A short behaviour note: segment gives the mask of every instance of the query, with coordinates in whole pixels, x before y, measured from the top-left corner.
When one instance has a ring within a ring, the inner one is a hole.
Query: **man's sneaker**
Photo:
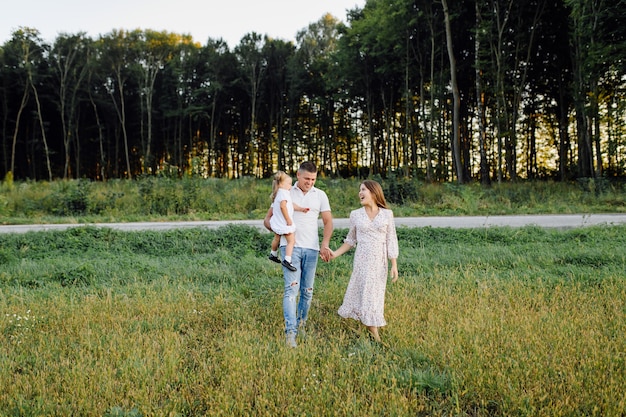
[[[301,338],[302,339],[306,339],[307,333],[304,326],[303,327],[302,325],[298,327],[297,332],[297,336]]]
[[[281,263],[280,259],[276,256],[272,254],[270,254],[268,258],[272,261],[277,263]]]
[[[288,269],[293,272],[293,271],[297,271],[297,269],[294,265],[289,262],[285,260],[283,260],[282,263],[282,265]]]
[[[286,345],[292,348],[296,348],[297,346],[296,339],[296,335],[292,333],[286,335]]]

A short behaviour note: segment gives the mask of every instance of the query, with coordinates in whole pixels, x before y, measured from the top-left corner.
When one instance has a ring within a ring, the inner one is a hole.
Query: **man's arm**
[[[273,232],[271,228],[270,221],[271,216],[272,218],[273,212],[273,208],[270,206],[266,215],[263,222],[264,226],[271,232]]]
[[[321,212],[321,216],[323,223],[323,234],[320,253],[321,258],[325,261],[329,261],[331,253],[329,246],[333,231],[333,222],[332,213],[329,211]]]

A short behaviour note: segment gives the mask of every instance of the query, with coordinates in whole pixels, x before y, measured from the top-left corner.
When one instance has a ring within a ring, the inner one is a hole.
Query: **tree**
[[[58,97],[58,106],[62,124],[64,152],[65,156],[64,161],[63,178],[67,179],[71,175],[70,157],[72,140],[78,140],[78,123],[77,116],[79,108],[80,93],[83,89],[83,85],[88,73],[86,62],[87,51],[90,47],[91,39],[86,38],[84,32],[76,35],[68,35],[62,34],[57,37],[50,54],[50,60],[52,64],[52,72],[55,78]],[[76,176],[79,176],[78,158],[76,168]]]
[[[438,59],[441,53],[440,49],[441,45],[445,45],[445,27],[442,31],[440,24],[441,21],[439,7],[434,7],[434,3],[426,0],[420,3],[416,11],[425,21],[428,32],[422,33],[420,37],[416,40],[417,45],[415,49],[420,52],[420,74],[420,95],[421,100],[420,109],[420,113],[422,120],[421,126],[424,133],[424,140],[426,159],[426,177],[427,181],[434,181],[433,164],[433,143],[436,136],[437,116],[439,113],[437,102],[438,90],[444,90],[437,87],[439,83],[436,80],[436,71]],[[428,84],[428,98],[424,88],[424,84]],[[426,75],[426,63],[428,63],[428,75]],[[425,45],[420,48],[421,41]],[[442,43],[437,41],[442,39]]]
[[[456,59],[454,53],[452,39],[452,33],[450,21],[450,14],[446,0],[442,0],[444,14],[446,33],[446,41],[450,65],[451,83],[451,87],[453,94],[453,130],[451,146],[453,155],[454,165],[456,170],[457,180],[460,184],[464,182],[463,173],[463,169],[461,161],[460,138],[460,108],[461,104],[460,95],[457,79]]]
[[[20,28],[14,32],[10,42],[15,56],[18,60],[15,70],[23,88],[22,97],[17,112],[12,142],[10,172],[15,173],[16,148],[22,113],[25,109],[31,92],[34,94],[36,105],[36,112],[43,141],[48,179],[52,180],[52,172],[50,160],[50,154],[47,141],[41,105],[37,88],[38,79],[39,77],[38,68],[44,62],[46,46],[39,37],[39,33],[37,30],[28,28]]]
[[[578,143],[578,174],[583,177],[599,176],[602,172],[602,161],[600,139],[600,117],[601,83],[612,67],[620,66],[623,74],[624,60],[623,53],[626,49],[626,38],[622,22],[626,15],[625,1],[587,0],[565,0],[565,4],[570,8],[570,36],[572,47],[573,80],[574,78],[573,93],[576,116]]]
[[[122,133],[126,166],[125,175],[130,179],[133,173],[130,162],[130,154],[126,107],[126,83],[136,70],[137,60],[137,48],[140,32],[136,31],[128,33],[122,30],[118,31],[114,30],[110,34],[100,37],[99,42],[99,47],[102,53],[100,57],[102,66],[110,73],[105,81],[105,87],[112,100]]]
[[[346,25],[328,14],[299,31],[295,43],[249,33],[232,52],[222,40],[209,40],[204,48],[185,35],[150,31],[114,31],[93,41],[80,34],[59,36],[51,48],[24,31],[0,48],[1,175],[15,169],[15,178],[87,177],[101,179],[161,173],[226,177],[267,176],[277,168],[293,170],[302,158],[314,160],[322,170],[338,176],[407,175],[434,181],[466,182],[479,175],[482,182],[514,180],[518,177],[571,179],[577,176],[624,175],[623,148],[626,33],[624,0],[503,0],[444,2],[421,0],[368,0],[363,8],[350,9]]]
[[[294,53],[295,47],[293,43],[268,38],[263,48],[263,53],[267,58],[267,67],[265,81],[261,90],[262,102],[259,123],[262,134],[260,140],[259,157],[257,163],[257,168],[263,177],[269,177],[274,170],[276,161],[278,169],[286,170],[283,148],[284,139],[286,128],[285,120],[287,115],[289,82],[288,77],[288,65]]]
[[[476,93],[476,116],[478,127],[480,162],[480,180],[483,185],[488,185],[492,182],[490,180],[487,154],[486,135],[486,124],[485,97],[483,89],[483,75],[481,51],[481,42],[485,32],[486,32],[483,21],[481,12],[478,1],[475,4],[476,17],[475,50],[475,71]]]
[[[296,34],[297,50],[295,58],[299,69],[298,86],[296,90],[302,100],[302,104],[307,106],[309,115],[306,130],[303,134],[309,140],[306,145],[315,158],[319,158],[322,166],[329,167],[331,172],[336,172],[338,168],[337,156],[335,152],[337,139],[335,129],[335,117],[337,94],[341,87],[337,77],[335,54],[337,50],[341,24],[332,14],[325,14],[319,20],[308,25],[309,26]],[[291,167],[296,162],[291,161]]]
[[[138,66],[142,114],[146,115],[141,120],[142,169],[142,174],[152,171],[154,167],[153,146],[153,122],[155,87],[155,81],[167,62],[175,56],[177,43],[191,43],[191,37],[165,32],[157,32],[150,29],[138,34]],[[146,127],[144,131],[144,119]]]
[[[262,52],[264,40],[259,34],[252,32],[243,37],[240,43],[235,49],[235,53],[242,67],[243,75],[247,91],[250,101],[249,109],[250,113],[248,129],[249,142],[245,141],[241,143],[237,153],[243,156],[243,165],[240,172],[244,175],[249,175],[254,173],[254,154],[258,149],[258,138],[256,122],[259,102],[259,94],[262,82],[266,74],[267,62],[266,58]]]
[[[233,129],[231,118],[235,112],[237,97],[242,95],[237,89],[240,79],[240,69],[236,58],[223,40],[213,40],[209,39],[207,43],[199,52],[195,65],[197,77],[194,81],[193,92],[193,105],[190,109],[190,116],[208,123],[206,130],[207,142],[206,153],[207,175],[214,176],[228,176],[228,139]]]
[[[545,122],[550,130],[555,132],[553,139],[553,143],[556,147],[558,157],[557,164],[557,179],[564,181],[572,178],[574,173],[571,168],[572,154],[572,149],[570,137],[570,112],[572,108],[572,69],[570,47],[568,36],[568,24],[569,14],[563,2],[546,2],[546,8],[536,30],[538,36],[536,52],[531,60],[529,68],[528,88],[531,94],[540,98],[541,108]]]

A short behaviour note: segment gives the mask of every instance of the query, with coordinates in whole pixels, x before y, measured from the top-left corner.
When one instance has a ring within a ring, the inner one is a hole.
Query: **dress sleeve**
[[[280,202],[281,201],[287,200],[288,202],[290,199],[290,197],[289,192],[283,189],[279,189],[276,196],[276,200]]]
[[[354,247],[355,246],[357,242],[356,219],[357,214],[355,210],[350,213],[349,222],[349,230],[344,242]]]
[[[388,220],[387,235],[386,239],[387,241],[387,255],[389,259],[394,259],[398,258],[399,252],[399,247],[397,237],[393,212],[389,210]]]

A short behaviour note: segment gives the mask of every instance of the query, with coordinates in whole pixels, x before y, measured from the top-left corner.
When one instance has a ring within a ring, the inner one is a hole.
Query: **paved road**
[[[615,225],[626,224],[626,214],[578,214],[574,215],[534,215],[512,216],[475,216],[453,217],[395,217],[397,227],[465,228],[510,227],[521,227],[533,225],[541,227],[566,229],[597,225]],[[177,228],[191,228],[196,227],[217,228],[232,224],[249,225],[265,231],[261,220],[239,220],[237,221],[200,221],[178,222],[142,222],[120,223],[58,224],[10,225],[0,226],[0,233],[24,233],[32,231],[64,230],[69,228],[85,226],[106,227],[126,231],[155,230],[165,230]],[[334,223],[335,228],[348,228],[348,218],[335,218]]]

